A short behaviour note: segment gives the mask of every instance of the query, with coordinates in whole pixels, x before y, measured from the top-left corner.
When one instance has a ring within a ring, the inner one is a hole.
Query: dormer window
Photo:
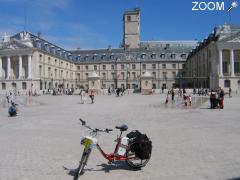
[[[160,57],[161,59],[165,59],[165,54],[161,54]]]
[[[114,60],[114,55],[110,55],[110,59],[113,60]]]
[[[156,59],[156,54],[154,52],[151,56],[152,59]]]
[[[97,60],[97,55],[95,55],[97,54],[93,55],[92,59],[95,60]]]
[[[144,53],[142,54],[141,55],[141,59],[145,59],[146,58],[146,54]]]
[[[84,60],[88,60],[88,56],[87,54],[84,58]]]
[[[181,58],[183,59],[186,59],[186,54],[181,54]]]
[[[106,59],[106,55],[104,53],[101,57],[102,60],[105,60]]]
[[[45,49],[48,53],[49,52],[49,48],[48,43],[44,43],[45,47]]]
[[[77,60],[80,60],[81,59],[81,55],[78,55],[77,58]]]
[[[176,54],[171,54],[171,58],[174,59],[176,58]]]

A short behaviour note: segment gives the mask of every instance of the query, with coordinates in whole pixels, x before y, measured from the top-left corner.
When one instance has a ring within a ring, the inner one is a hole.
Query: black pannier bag
[[[150,158],[152,149],[152,143],[149,139],[146,134],[143,134],[138,131],[139,130],[134,130],[127,134],[127,136],[130,140],[131,144],[130,149],[132,152],[135,152],[136,156],[140,158],[141,160],[148,159]]]

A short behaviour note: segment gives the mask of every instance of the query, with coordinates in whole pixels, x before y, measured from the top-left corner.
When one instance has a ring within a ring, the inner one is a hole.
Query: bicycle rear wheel
[[[151,156],[150,155],[149,159],[147,159],[141,160],[140,158],[136,157],[136,156],[135,152],[132,152],[129,148],[126,153],[127,161],[126,159],[126,164],[130,167],[136,170],[140,169],[145,166],[146,166],[146,165],[149,161]]]

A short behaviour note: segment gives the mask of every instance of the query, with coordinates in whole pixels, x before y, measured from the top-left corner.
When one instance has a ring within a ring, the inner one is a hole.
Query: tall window
[[[136,68],[136,64],[132,64],[132,69],[135,70]]]
[[[156,64],[152,64],[152,69],[156,70],[154,69],[156,69]]]
[[[156,72],[152,72],[152,75],[153,79],[156,79]]]
[[[97,65],[94,65],[94,70],[97,70]]]
[[[163,79],[166,80],[167,78],[167,72],[163,72]]]
[[[22,89],[25,90],[27,89],[27,85],[26,82],[22,82]]]
[[[162,64],[162,69],[166,69],[166,64]]]
[[[106,70],[106,65],[102,65],[102,69],[105,70]]]
[[[113,71],[111,74],[112,79],[115,79],[115,73]]]
[[[114,67],[116,66],[112,64],[111,66],[111,70],[112,70],[116,69]]]
[[[106,80],[106,73],[104,73],[106,72],[102,73],[102,76],[103,80]]]
[[[125,66],[124,64],[121,64],[121,70],[124,70]]]
[[[80,70],[80,66],[77,66],[77,70]]]
[[[39,65],[39,75],[41,78],[42,74],[42,67],[43,66]]]
[[[176,76],[176,72],[172,72],[173,77],[175,80]]]
[[[136,78],[136,72],[132,72],[132,79],[135,80]]]
[[[142,64],[142,69],[145,70],[146,70],[146,64]]]
[[[57,78],[57,69],[55,69],[54,72],[54,77]]]
[[[121,72],[121,79],[124,80],[125,78],[125,73],[123,72]]]
[[[223,74],[227,74],[229,72],[228,69],[228,62],[224,62],[222,63],[223,67]]]
[[[48,67],[48,77],[51,77],[51,69],[52,68]]]
[[[234,62],[234,70],[235,74],[240,74],[240,62]]]
[[[175,69],[176,69],[176,64],[172,64],[172,68]]]
[[[85,69],[88,70],[88,65],[87,66],[86,64]]]
[[[127,21],[131,21],[131,16],[127,16]]]

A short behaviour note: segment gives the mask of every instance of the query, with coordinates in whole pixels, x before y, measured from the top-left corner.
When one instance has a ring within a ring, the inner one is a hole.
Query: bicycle
[[[87,162],[92,150],[96,147],[100,152],[103,157],[108,160],[110,164],[116,161],[125,161],[128,166],[136,170],[140,169],[146,165],[150,159],[150,157],[147,159],[141,160],[143,159],[138,158],[135,153],[131,150],[131,146],[135,143],[130,140],[129,141],[128,143],[124,145],[121,143],[123,138],[122,139],[122,135],[123,131],[127,131],[128,127],[125,125],[120,126],[116,126],[115,128],[120,130],[120,134],[115,141],[116,145],[113,153],[109,153],[109,154],[104,152],[98,143],[98,141],[96,138],[99,132],[109,133],[110,132],[114,130],[110,129],[101,129],[93,128],[85,124],[87,123],[81,119],[78,119],[81,121],[82,125],[83,126],[90,130],[89,136],[84,136],[82,140],[81,139],[81,143],[84,147],[84,148],[81,159],[79,163],[79,165],[75,172],[73,180],[77,180],[79,176],[84,174],[84,168],[87,164]],[[125,152],[123,151],[125,148]]]

